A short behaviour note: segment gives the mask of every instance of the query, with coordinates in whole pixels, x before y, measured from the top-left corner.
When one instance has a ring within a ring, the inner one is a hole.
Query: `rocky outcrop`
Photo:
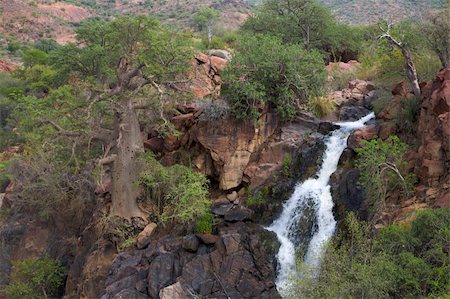
[[[190,87],[195,97],[200,98],[204,98],[210,96],[214,96],[220,94],[220,87],[221,83],[220,72],[224,69],[226,65],[228,60],[223,57],[228,57],[224,54],[222,58],[218,56],[209,56],[205,54],[201,53],[197,53],[193,62],[193,66],[190,78],[192,82]],[[218,50],[215,50],[214,54],[223,53]]]
[[[423,86],[422,91],[423,96],[420,105],[420,112],[418,122],[418,129],[417,133],[421,143],[417,152],[415,170],[421,182],[427,186],[438,186],[445,183],[448,189],[450,186],[450,178],[449,174],[450,166],[450,74],[450,67],[440,71],[436,77],[430,82]]]
[[[205,298],[279,298],[274,282],[274,270],[261,243],[255,233],[258,229],[239,222],[220,229],[216,242],[205,244],[200,238],[194,242],[195,236],[178,237],[168,236],[152,241],[146,249],[134,251],[130,253],[122,253],[117,256],[112,266],[107,279],[105,288],[102,292],[101,299],[120,298],[125,298],[123,294],[132,294],[133,298],[161,298],[180,299],[195,298],[199,296]]]
[[[18,66],[9,62],[5,61],[0,59],[0,72],[3,72],[10,73],[17,69]]]

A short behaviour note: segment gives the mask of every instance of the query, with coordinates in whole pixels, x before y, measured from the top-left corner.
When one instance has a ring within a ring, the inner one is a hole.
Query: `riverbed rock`
[[[363,140],[367,141],[376,138],[378,134],[378,126],[376,125],[368,125],[364,127],[356,130],[349,136],[347,143],[349,148],[354,149],[360,147]]]
[[[142,279],[147,282],[146,293],[142,294],[151,298],[192,298],[193,294],[197,294],[205,298],[223,298],[227,296],[234,298],[280,298],[275,287],[275,271],[255,231],[244,223],[240,222],[229,226],[220,228],[217,242],[212,245],[200,244],[196,254],[185,250],[182,241],[177,237],[166,236],[157,240],[153,240],[147,248],[142,250],[134,250],[132,254],[126,253],[120,254],[113,263],[102,298],[110,298],[122,292],[133,294],[140,292],[137,287]],[[131,274],[132,278],[128,278]]]

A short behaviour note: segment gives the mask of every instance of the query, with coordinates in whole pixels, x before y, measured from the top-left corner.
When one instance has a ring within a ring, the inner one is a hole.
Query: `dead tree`
[[[385,39],[393,46],[398,48],[401,52],[405,60],[405,64],[404,65],[407,77],[412,87],[414,95],[417,97],[420,97],[421,93],[419,82],[416,69],[412,57],[412,53],[409,47],[405,44],[399,41],[392,36],[390,32],[392,28],[392,24],[388,24],[387,29],[383,29],[381,25],[379,28],[384,33],[377,38],[380,39]]]

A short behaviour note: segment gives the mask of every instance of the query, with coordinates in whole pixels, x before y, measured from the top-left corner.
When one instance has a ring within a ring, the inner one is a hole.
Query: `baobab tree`
[[[78,45],[68,45],[59,49],[52,59],[55,65],[83,82],[84,86],[88,86],[84,93],[88,98],[84,107],[86,123],[85,130],[69,131],[57,120],[46,120],[58,133],[71,137],[73,141],[79,138],[89,139],[89,143],[96,142],[101,144],[102,154],[96,158],[100,165],[110,164],[112,168],[112,201],[111,214],[127,219],[147,216],[138,208],[139,189],[136,185],[140,171],[139,155],[144,152],[143,137],[137,111],[161,109],[168,89],[185,82],[183,75],[187,70],[192,53],[185,39],[162,28],[155,19],[142,16],[136,17],[120,17],[111,22],[93,21],[85,23],[77,32]],[[157,114],[164,118],[163,112]]]

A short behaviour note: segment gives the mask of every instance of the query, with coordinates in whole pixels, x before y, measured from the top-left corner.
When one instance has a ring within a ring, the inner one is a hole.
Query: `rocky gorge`
[[[133,227],[137,235],[137,246],[122,250],[112,236],[104,235],[100,229],[103,212],[111,206],[111,186],[107,181],[102,185],[96,185],[92,178],[87,189],[88,198],[80,219],[64,222],[66,215],[51,223],[42,222],[18,211],[1,226],[0,286],[6,284],[11,266],[10,261],[49,252],[51,256],[60,259],[69,270],[64,290],[59,291],[69,298],[135,299],[154,298],[174,299],[195,298],[199,295],[203,298],[280,298],[275,284],[277,265],[275,257],[279,245],[273,233],[265,231],[262,225],[267,225],[280,213],[283,201],[287,200],[296,183],[314,175],[321,161],[324,148],[323,138],[336,128],[334,121],[354,121],[368,114],[377,98],[377,90],[373,83],[361,80],[351,80],[343,90],[335,91],[330,95],[337,107],[337,111],[321,120],[306,112],[299,113],[291,122],[283,122],[267,106],[260,109],[261,115],[256,122],[240,121],[231,116],[226,102],[219,97],[212,102],[199,101],[178,104],[170,120],[179,134],[163,137],[145,128],[144,145],[146,151],[153,152],[164,165],[171,165],[189,160],[196,170],[207,176],[210,182],[214,230],[212,234],[198,234],[190,227],[167,228],[134,220]],[[449,207],[450,181],[449,173],[450,147],[450,69],[442,69],[433,80],[421,84],[423,95],[419,101],[418,127],[416,136],[406,136],[417,141],[417,149],[408,153],[409,168],[420,178],[415,197],[400,201],[396,194],[389,194],[386,209],[374,215],[367,208],[364,191],[356,184],[360,173],[351,165],[355,157],[354,149],[364,140],[375,138],[385,139],[392,134],[403,134],[394,116],[400,114],[403,102],[413,98],[405,83],[396,84],[392,91],[393,100],[365,127],[357,130],[350,135],[347,148],[341,157],[338,169],[331,179],[331,186],[337,219],[346,210],[356,211],[368,219],[375,219],[378,227],[397,221],[404,221],[415,211],[428,207]],[[221,73],[229,58],[225,51],[209,51],[210,55],[197,54],[193,61],[191,91],[199,98],[207,99],[210,95],[220,95]],[[15,189],[13,184],[2,184],[0,198],[0,209],[15,209]],[[249,197],[263,196],[261,203],[249,204]]]

